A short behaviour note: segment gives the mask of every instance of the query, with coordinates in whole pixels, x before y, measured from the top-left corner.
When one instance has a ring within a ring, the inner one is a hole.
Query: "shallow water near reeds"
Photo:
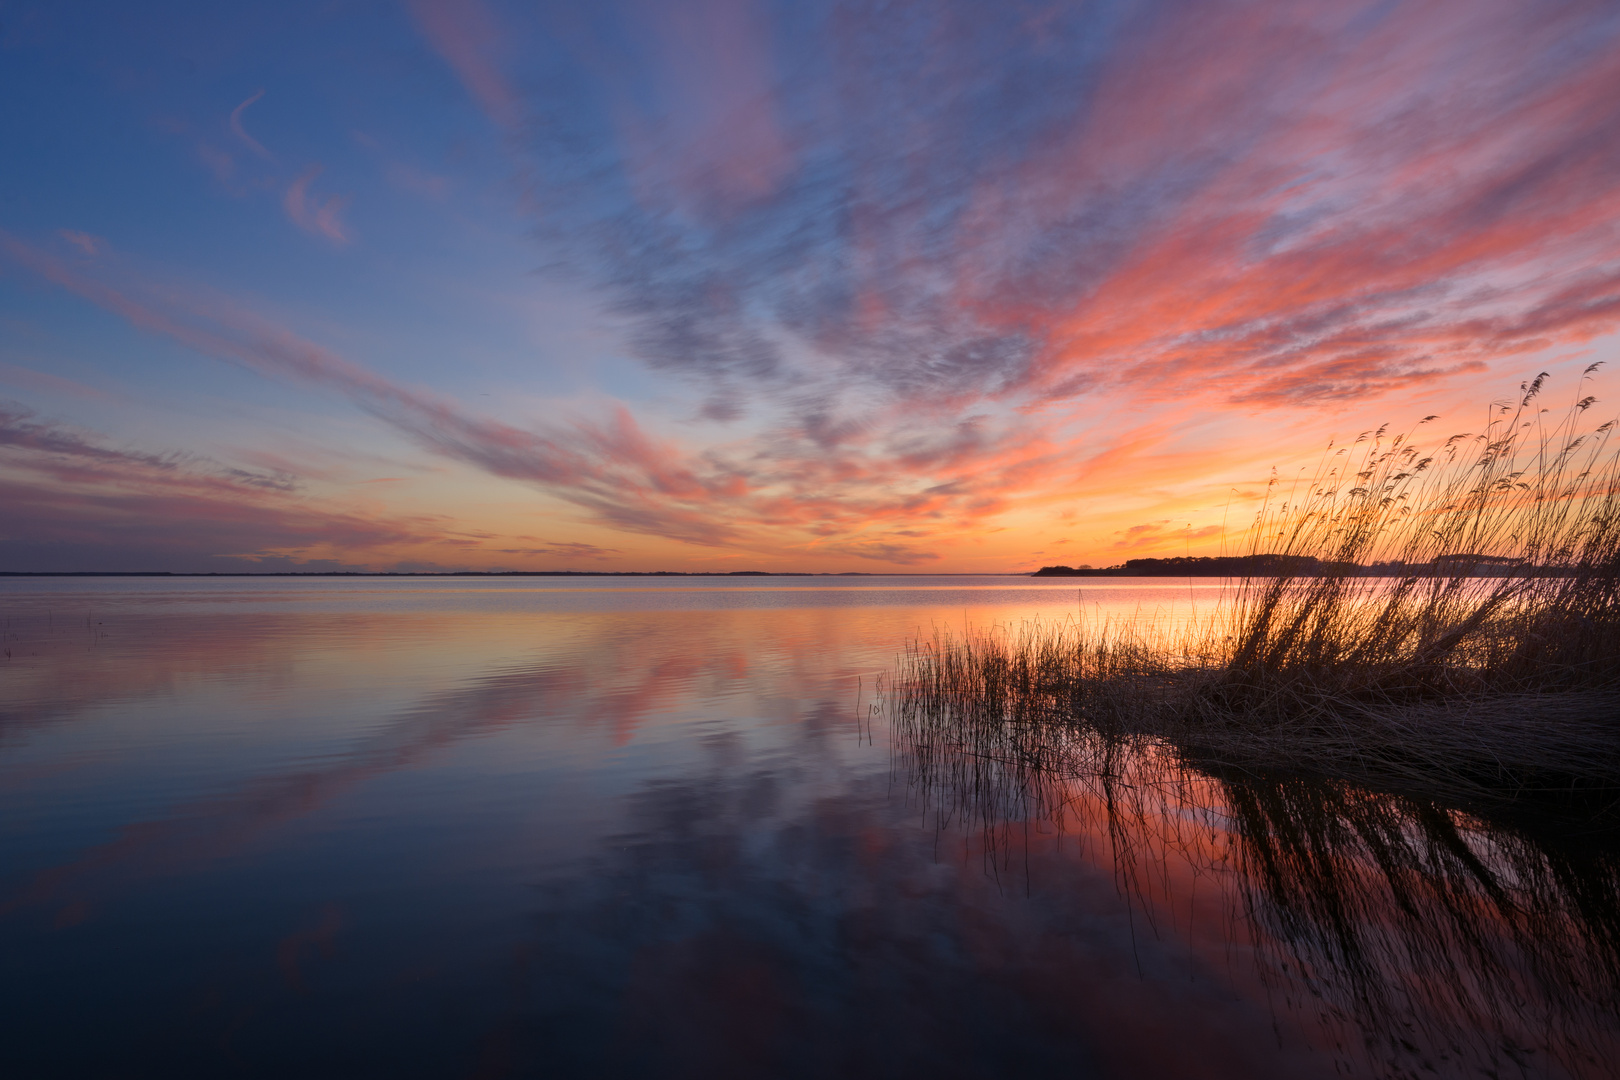
[[[1456,808],[1294,776],[1221,775],[1154,744],[1044,733],[1038,769],[1019,740],[922,731],[885,685],[906,642],[941,631],[1083,617],[1168,625],[1214,608],[1225,587],[1219,580],[917,577],[703,579],[0,579],[0,1072],[7,1076],[1016,1076],[1612,1075],[1620,1050],[1615,971],[1620,971],[1620,842],[1573,822],[1488,822]]]

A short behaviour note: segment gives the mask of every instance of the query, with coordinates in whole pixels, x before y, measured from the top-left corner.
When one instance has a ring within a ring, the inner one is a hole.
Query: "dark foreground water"
[[[1443,806],[1283,777],[1207,776],[1152,752],[1076,745],[1069,775],[1029,779],[1002,762],[921,755],[894,728],[877,680],[918,632],[1111,612],[1176,618],[1215,599],[1213,583],[1029,581],[999,577],[722,580],[1,580],[0,598],[0,1075],[11,1077],[929,1076],[1290,1077],[1357,1075],[1616,1075],[1620,862],[1612,835],[1567,824],[1487,822]]]

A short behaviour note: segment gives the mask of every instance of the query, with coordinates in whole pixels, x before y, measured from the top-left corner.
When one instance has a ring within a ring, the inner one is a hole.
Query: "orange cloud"
[[[1218,537],[1223,533],[1221,526],[1213,525],[1193,528],[1190,523],[1178,530],[1169,520],[1135,525],[1116,533],[1121,538],[1110,545],[1114,551],[1137,551],[1161,549],[1176,544],[1188,544]]]

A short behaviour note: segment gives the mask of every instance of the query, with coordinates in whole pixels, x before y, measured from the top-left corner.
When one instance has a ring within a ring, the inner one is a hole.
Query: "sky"
[[[1611,372],[1620,334],[1620,8],[1608,1],[874,2],[680,0],[142,3],[0,0],[0,570],[589,570],[1002,572],[1234,550],[1270,479],[1314,465],[1328,441],[1437,414],[1436,436],[1479,430],[1489,406],[1544,370],[1553,394],[1596,393],[1598,420],[1615,413]]]

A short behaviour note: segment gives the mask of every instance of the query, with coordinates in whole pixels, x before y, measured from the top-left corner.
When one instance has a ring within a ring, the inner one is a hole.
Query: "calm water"
[[[1179,618],[1215,603],[1218,583],[878,577],[710,580],[0,580],[0,1067],[3,1076],[1064,1076],[1613,1075],[1620,940],[1615,844],[1606,835],[1492,824],[1434,806],[1282,778],[1200,776],[1146,754],[1032,785],[985,761],[925,766],[892,726],[879,683],[907,639],[948,628],[1087,616]]]

